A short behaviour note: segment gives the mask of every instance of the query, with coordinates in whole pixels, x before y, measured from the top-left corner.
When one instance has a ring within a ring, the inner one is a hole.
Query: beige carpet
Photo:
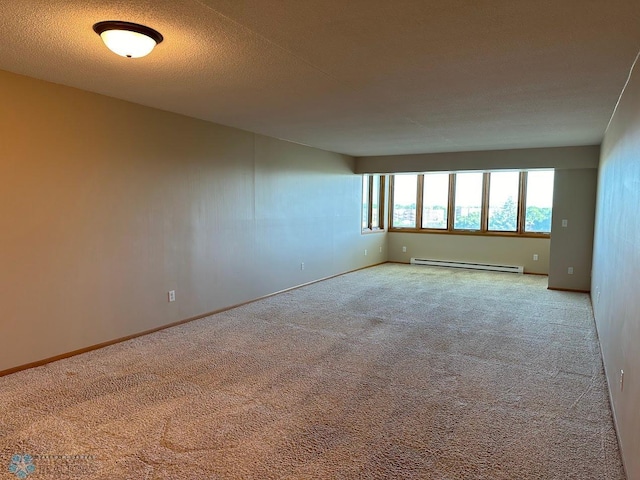
[[[36,470],[27,478],[176,479],[624,479],[588,295],[547,291],[544,277],[387,264],[315,284],[182,326],[35,369],[0,378],[0,478],[20,478],[11,471],[32,463]]]

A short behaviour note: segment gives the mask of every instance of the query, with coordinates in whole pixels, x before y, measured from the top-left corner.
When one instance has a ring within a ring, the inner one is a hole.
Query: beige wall
[[[386,260],[386,234],[364,235],[360,234],[361,178],[353,174],[354,162],[352,158],[285,142],[0,71],[0,86],[3,102],[0,112],[0,220],[0,289],[3,298],[0,313],[0,371],[209,312],[310,281]],[[176,289],[177,302],[168,304],[166,291]]]
[[[419,154],[366,157],[356,158],[356,173],[385,173],[441,171],[481,170],[502,169],[543,168],[597,168],[600,150],[599,146],[580,146],[572,147],[541,148],[464,152]]]
[[[640,67],[636,66],[635,71],[621,99],[603,142],[598,185],[597,209],[593,263],[592,297],[600,341],[611,392],[621,445],[629,479],[640,479],[640,344],[640,162]],[[624,388],[621,392],[619,378],[620,370],[624,370]]]
[[[555,170],[552,230],[550,253],[549,288],[590,291],[596,190],[597,180],[597,169],[577,169],[565,170]],[[569,267],[573,268],[573,274],[568,273]],[[562,220],[566,220],[566,227],[562,226]]]
[[[548,273],[549,255],[549,239],[531,238],[519,238],[495,236],[409,233],[392,232],[388,234],[389,239],[388,248],[389,261],[408,263],[412,257],[445,260],[466,261],[524,266],[526,273],[537,273],[544,274]],[[538,254],[538,261],[533,260],[533,254]],[[406,247],[406,253],[402,252],[402,247]]]

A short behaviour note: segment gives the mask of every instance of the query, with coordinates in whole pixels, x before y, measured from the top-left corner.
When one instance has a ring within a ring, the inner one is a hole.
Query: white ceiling
[[[392,154],[599,144],[640,45],[640,0],[57,0],[0,0],[0,69],[79,88],[324,149],[358,156]],[[109,52],[91,28],[95,22],[111,19],[139,22],[159,30],[166,40],[144,59],[124,59]]]

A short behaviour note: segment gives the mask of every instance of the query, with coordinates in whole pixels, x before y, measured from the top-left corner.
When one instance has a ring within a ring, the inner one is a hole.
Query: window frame
[[[550,238],[552,232],[530,232],[525,230],[526,223],[527,176],[529,171],[548,170],[552,171],[555,169],[529,169],[525,170],[510,170],[519,172],[519,178],[517,208],[517,231],[505,231],[489,230],[488,226],[489,220],[489,205],[491,173],[509,170],[471,171],[430,171],[417,174],[416,215],[414,227],[398,227],[393,225],[394,182],[395,176],[389,174],[388,223],[390,232],[420,233],[452,235],[470,235],[533,238]],[[468,172],[482,172],[483,176],[480,230],[454,229],[456,174]],[[447,229],[426,228],[422,227],[424,188],[424,175],[431,173],[449,173],[449,187],[447,207]]]
[[[364,215],[363,209],[364,207],[364,202],[361,202],[361,213],[360,217],[361,227],[361,234],[385,232],[385,211],[386,199],[385,195],[386,191],[386,175],[368,174],[364,174],[363,178],[368,177],[367,188],[368,205],[367,218],[367,226],[362,228],[362,222]],[[378,215],[377,224],[373,226],[374,185],[375,177],[379,177],[379,196],[377,204]],[[363,191],[361,196],[361,200],[364,200],[365,192]],[[360,182],[364,188],[365,181]]]

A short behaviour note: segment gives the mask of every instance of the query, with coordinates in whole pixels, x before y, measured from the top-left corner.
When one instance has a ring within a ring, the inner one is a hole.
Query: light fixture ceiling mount
[[[134,23],[122,21],[102,21],[93,25],[93,30],[100,36],[107,47],[116,54],[129,58],[139,58],[147,55],[152,51],[155,46],[163,41],[163,37],[158,31],[146,26]]]

